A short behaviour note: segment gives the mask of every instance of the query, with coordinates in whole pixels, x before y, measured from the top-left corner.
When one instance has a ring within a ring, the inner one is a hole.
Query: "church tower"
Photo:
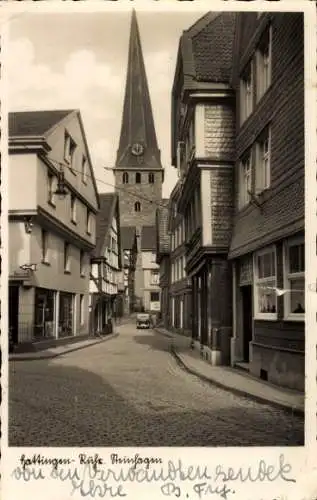
[[[162,198],[162,185],[164,178],[164,171],[162,167],[155,129],[147,79],[141,45],[140,35],[135,11],[133,9],[131,21],[127,74],[120,139],[114,171],[115,179],[115,187],[119,197],[120,215],[120,223],[121,227],[127,226],[136,228],[138,243],[138,253],[135,277],[135,295],[138,302],[143,304],[144,274],[142,267],[142,256],[141,252],[146,247],[142,243],[142,228],[152,226],[154,234],[156,209],[160,206]]]

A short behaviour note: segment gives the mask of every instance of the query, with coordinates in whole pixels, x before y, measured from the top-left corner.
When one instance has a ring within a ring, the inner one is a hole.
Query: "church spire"
[[[135,10],[133,9],[132,13],[129,46],[128,64],[122,122],[119,146],[117,153],[116,168],[124,168],[135,167],[147,169],[161,169],[160,152],[158,148],[151,104],[146,74],[141,45],[139,30]]]

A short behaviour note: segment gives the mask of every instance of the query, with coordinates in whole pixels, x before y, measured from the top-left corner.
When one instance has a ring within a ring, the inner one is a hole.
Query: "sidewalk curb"
[[[305,415],[305,411],[300,408],[294,408],[275,401],[272,401],[260,396],[255,395],[239,389],[229,387],[204,375],[193,369],[188,367],[182,359],[180,355],[175,349],[173,345],[170,346],[170,351],[172,355],[183,369],[189,373],[210,384],[220,388],[228,392],[251,399],[260,403],[264,403],[277,408],[282,409],[290,414],[295,415],[301,416]]]
[[[82,346],[78,346],[64,351],[56,354],[53,354],[45,355],[44,351],[43,354],[39,356],[35,356],[33,353],[29,355],[14,357],[14,354],[11,358],[9,355],[9,362],[12,361],[33,361],[47,359],[51,359],[62,356],[66,354],[87,348],[110,340],[119,336],[118,332],[108,335],[104,338],[96,341],[90,344]]]

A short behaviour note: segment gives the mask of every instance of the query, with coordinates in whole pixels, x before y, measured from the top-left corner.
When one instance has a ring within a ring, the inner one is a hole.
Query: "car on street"
[[[137,329],[142,328],[149,329],[151,326],[151,319],[150,314],[146,313],[138,313],[136,319],[136,327]]]

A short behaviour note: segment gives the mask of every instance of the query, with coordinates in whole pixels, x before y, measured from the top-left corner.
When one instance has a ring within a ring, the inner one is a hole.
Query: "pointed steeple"
[[[138,25],[135,10],[132,13],[129,46],[128,64],[125,93],[119,148],[117,152],[116,168],[123,168],[136,167],[146,169],[161,169],[160,152],[158,148],[148,85],[145,68]]]

